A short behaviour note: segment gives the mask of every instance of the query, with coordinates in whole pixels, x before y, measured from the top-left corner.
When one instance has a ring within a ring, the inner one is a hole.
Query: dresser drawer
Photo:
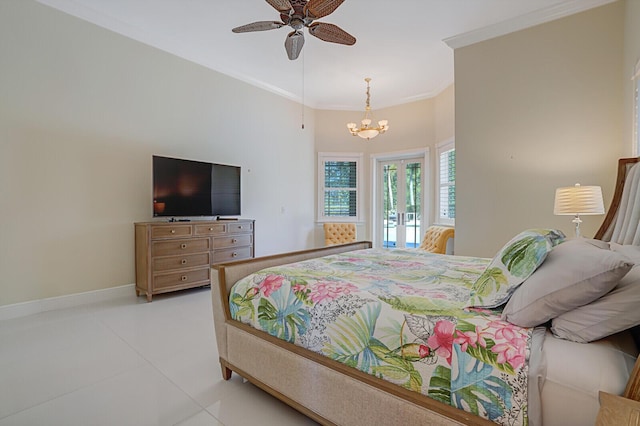
[[[252,244],[252,234],[240,234],[238,235],[232,235],[224,237],[215,237],[213,243],[214,249],[233,247],[246,246]]]
[[[160,256],[176,256],[193,253],[210,251],[211,247],[211,243],[209,238],[192,238],[192,239],[157,241],[152,242],[152,248],[151,253],[153,257]]]
[[[213,255],[213,263],[222,263],[235,260],[247,259],[252,257],[252,247],[240,247],[240,248],[215,251]]]
[[[154,294],[176,291],[205,286],[211,284],[211,264],[253,258],[255,251],[254,220],[238,219],[236,220],[197,220],[190,222],[162,222],[156,221],[135,223],[136,295],[146,294],[147,301],[151,301]]]
[[[227,230],[226,224],[202,224],[200,225],[195,225],[195,235],[199,236],[200,235],[215,235],[226,234]]]
[[[253,229],[253,225],[252,223],[240,222],[232,222],[228,223],[228,232],[229,234],[238,233],[251,233]]]
[[[153,271],[158,272],[196,267],[201,266],[210,266],[210,252],[206,253],[201,253],[181,256],[163,257],[158,257],[153,259]]]
[[[199,269],[158,275],[154,276],[154,289],[173,287],[187,285],[199,282],[203,282],[203,285],[208,284],[210,271],[210,267]]]
[[[192,229],[191,225],[158,225],[154,226],[151,226],[151,239],[162,238],[174,238],[192,236]]]

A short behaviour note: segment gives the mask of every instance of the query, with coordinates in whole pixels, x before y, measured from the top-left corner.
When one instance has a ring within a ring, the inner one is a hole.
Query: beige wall
[[[631,154],[629,145],[623,136],[623,71],[624,3],[616,2],[608,5],[504,36],[457,49],[455,53],[455,94],[457,182],[456,254],[491,257],[507,240],[521,230],[534,227],[557,227],[572,235],[571,217],[552,215],[555,187],[572,185],[577,182],[586,185],[601,185],[607,207],[614,187],[617,158]],[[603,216],[584,217],[583,234],[593,236]]]
[[[363,118],[364,110],[358,111],[338,111],[320,110],[316,111],[316,152],[358,152],[364,154],[364,173],[365,179],[363,203],[364,207],[364,221],[357,226],[358,239],[372,239],[370,219],[372,215],[371,206],[371,156],[389,153],[395,153],[427,148],[430,152],[430,168],[431,174],[428,188],[428,199],[430,215],[429,222],[433,218],[435,207],[432,202],[433,194],[433,184],[435,177],[435,143],[453,138],[454,126],[454,91],[452,85],[433,98],[378,110],[372,105],[375,120],[389,119],[390,131],[369,141],[350,135],[346,127],[347,122],[358,122]],[[322,242],[322,228],[320,223],[316,228],[316,241]]]
[[[435,139],[437,143],[449,140],[454,138],[455,130],[455,98],[454,85],[451,85],[434,98],[435,106]]]
[[[30,0],[0,1],[0,252],[0,306],[15,303],[130,284],[134,282],[134,222],[151,220],[151,155],[156,154],[238,165],[243,169],[243,217],[256,219],[256,254],[260,255],[314,247],[314,110],[306,111],[306,130],[300,130],[300,105],[64,14]]]

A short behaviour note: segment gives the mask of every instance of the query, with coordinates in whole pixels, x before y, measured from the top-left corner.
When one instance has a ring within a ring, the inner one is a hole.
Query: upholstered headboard
[[[629,244],[640,245],[640,157],[633,158],[623,158],[619,160],[615,190],[610,207],[600,228],[594,238],[605,241],[616,242],[620,244]],[[632,371],[623,396],[640,402],[640,356],[639,356]],[[640,348],[638,336],[639,327],[634,327],[632,331],[636,344]]]
[[[616,186],[611,204],[604,221],[600,228],[595,235],[596,239],[624,244],[640,245],[640,200],[640,161],[640,157],[624,158],[619,159]]]

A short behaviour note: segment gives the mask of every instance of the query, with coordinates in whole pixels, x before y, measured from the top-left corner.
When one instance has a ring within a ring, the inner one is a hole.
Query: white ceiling
[[[288,60],[284,47],[284,39],[291,29],[287,27],[269,31],[238,34],[230,32],[233,27],[256,21],[279,20],[278,13],[265,0],[38,0],[39,2],[233,77],[318,109],[360,110],[364,108],[366,84],[363,78],[371,77],[371,107],[377,109],[435,96],[453,82],[453,47],[459,47],[608,3],[612,0],[347,0],[332,14],[316,21],[336,24],[357,38],[354,47],[320,41],[305,31],[305,45],[297,61]]]

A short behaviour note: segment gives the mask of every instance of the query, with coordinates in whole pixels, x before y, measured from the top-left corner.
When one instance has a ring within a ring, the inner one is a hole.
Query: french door
[[[382,232],[382,246],[390,248],[412,248],[420,245],[422,235],[423,191],[423,177],[424,161],[423,157],[382,161],[378,163],[378,198],[382,202],[378,204],[377,221],[376,227]]]

